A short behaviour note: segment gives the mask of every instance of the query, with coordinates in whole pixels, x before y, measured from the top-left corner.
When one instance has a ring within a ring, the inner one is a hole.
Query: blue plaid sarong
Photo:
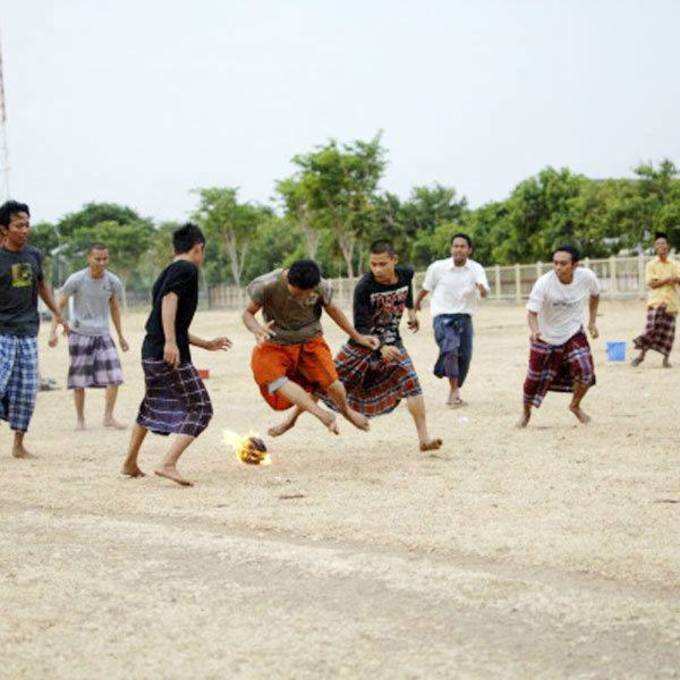
[[[8,335],[0,335],[0,419],[8,421],[11,429],[19,431],[27,431],[34,409],[39,384],[37,338],[33,337],[20,337]]]
[[[458,386],[462,387],[468,374],[472,353],[473,333],[472,317],[468,314],[442,314],[436,316],[433,320],[435,339],[439,347],[440,351],[433,371],[436,377],[457,378]]]

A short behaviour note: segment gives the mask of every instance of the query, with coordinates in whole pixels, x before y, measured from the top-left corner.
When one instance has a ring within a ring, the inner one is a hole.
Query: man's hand
[[[274,324],[274,320],[271,320],[263,326],[260,324],[258,330],[254,331],[254,334],[256,339],[257,345],[262,345],[277,334],[271,330]]]
[[[55,331],[50,336],[48,343],[49,347],[53,348],[57,346],[58,342],[58,337]]]
[[[377,350],[380,346],[380,342],[378,338],[374,336],[359,334],[358,333],[354,340],[359,344],[373,350]]]
[[[530,341],[533,343],[537,343],[544,342],[541,336],[540,331],[535,331],[537,332],[532,332],[530,335]]]
[[[595,322],[590,322],[588,325],[588,329],[592,338],[595,339],[599,337],[599,331]]]
[[[419,331],[420,326],[419,321],[416,315],[415,310],[409,310],[407,325],[410,331],[415,333]]]
[[[57,325],[61,325],[63,330],[64,335],[68,335],[70,331],[70,328],[67,322],[61,316],[57,316],[56,321]]]
[[[220,351],[218,350],[226,351],[231,348],[232,342],[226,337],[219,337],[214,339],[207,342],[205,348],[210,351]]]
[[[401,360],[401,353],[396,346],[389,345],[385,345],[380,348],[380,352],[383,359],[388,363]]]
[[[178,346],[175,342],[166,342],[164,346],[164,356],[163,354],[164,361],[174,368],[178,367],[180,362],[180,358]]]
[[[119,336],[119,342],[121,349],[123,352],[127,352],[129,349],[129,345],[125,338],[123,336]]]

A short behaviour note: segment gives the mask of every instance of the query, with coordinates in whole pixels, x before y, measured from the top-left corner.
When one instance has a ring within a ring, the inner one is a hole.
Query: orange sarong
[[[323,337],[320,336],[304,343],[283,345],[267,342],[254,348],[251,359],[251,366],[254,378],[260,389],[262,395],[274,410],[285,410],[294,405],[277,391],[271,394],[268,386],[285,376],[310,393],[317,389],[325,392],[328,387],[339,378],[337,373],[330,349]]]

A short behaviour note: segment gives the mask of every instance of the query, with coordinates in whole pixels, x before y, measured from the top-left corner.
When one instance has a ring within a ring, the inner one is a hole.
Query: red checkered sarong
[[[528,372],[524,384],[524,403],[539,408],[547,391],[574,392],[574,383],[593,386],[596,382],[593,359],[587,338],[584,331],[580,331],[562,345],[552,345],[542,342],[531,342]]]
[[[665,308],[659,307],[650,307],[647,312],[646,326],[644,333],[633,340],[634,346],[640,350],[653,350],[658,352],[667,357],[671,352],[674,341],[676,319],[675,315],[668,313]]]
[[[368,417],[373,417],[389,413],[394,410],[402,399],[422,394],[422,390],[410,356],[403,347],[398,347],[401,353],[400,360],[387,363],[377,352],[348,342],[340,350],[335,359],[335,365],[340,379],[346,389],[348,403],[351,408]],[[336,408],[331,399],[323,393],[317,393],[330,408]]]

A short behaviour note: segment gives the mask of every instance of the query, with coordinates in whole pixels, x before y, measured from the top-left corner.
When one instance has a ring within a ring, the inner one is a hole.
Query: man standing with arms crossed
[[[490,289],[484,269],[480,264],[469,258],[473,250],[472,240],[467,234],[458,233],[453,236],[451,247],[451,257],[432,263],[428,268],[422,288],[416,300],[415,310],[420,311],[423,299],[432,292],[431,311],[436,341],[439,346],[440,352],[434,368],[435,376],[448,378],[450,387],[447,405],[455,409],[465,404],[460,395],[460,389],[463,385],[469,370],[473,344],[473,328],[472,319],[478,298],[486,298]]]
[[[119,385],[123,382],[122,371],[117,351],[109,330],[109,315],[112,320],[117,333],[121,349],[125,352],[130,348],[122,333],[120,304],[123,294],[123,287],[119,278],[107,269],[110,255],[105,244],[93,243],[88,254],[88,267],[69,276],[61,290],[58,305],[62,312],[71,296],[73,300],[68,341],[70,361],[68,377],[68,388],[74,390],[74,398],[77,416],[77,430],[85,429],[84,405],[86,388],[105,388],[105,411],[103,421],[105,428],[124,429],[124,425],[118,422],[113,415]],[[55,347],[58,339],[56,332],[57,321],[53,319],[49,347]]]

